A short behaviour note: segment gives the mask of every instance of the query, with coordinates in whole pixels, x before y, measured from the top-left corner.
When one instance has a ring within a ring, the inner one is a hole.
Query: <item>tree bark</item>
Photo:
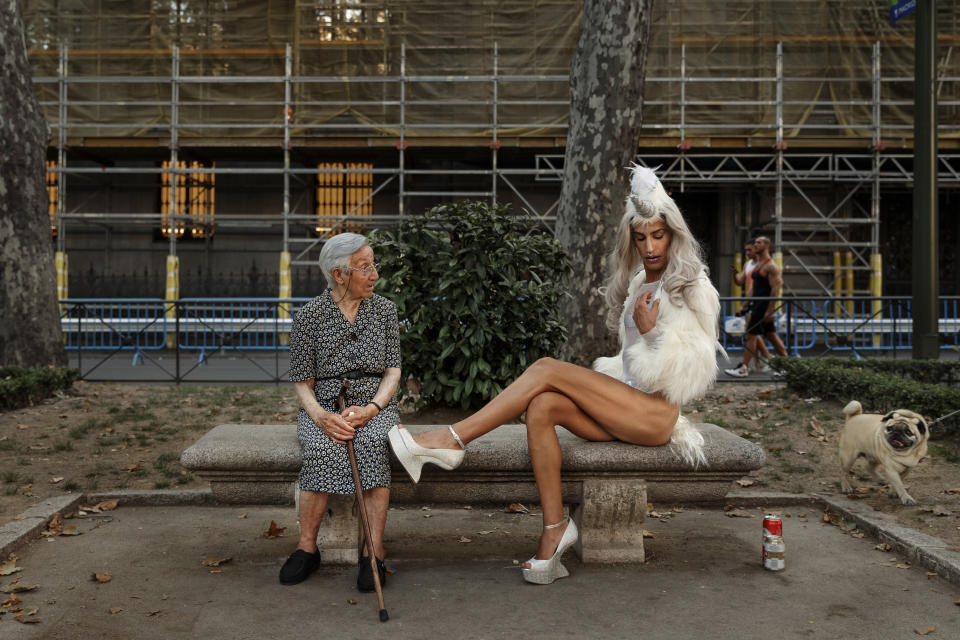
[[[53,249],[48,218],[48,199],[45,182],[45,156],[48,139],[48,126],[34,92],[26,49],[19,0],[0,0],[0,150],[0,295],[0,365],[36,366],[67,363],[60,330]]]
[[[598,355],[611,355],[618,350],[617,337],[605,327],[606,306],[598,290],[604,283],[607,256],[614,246],[616,228],[623,211],[629,183],[627,169],[635,159],[639,141],[646,56],[652,6],[652,0],[586,0],[577,49],[571,64],[570,109],[563,184],[555,234],[570,256],[576,269],[571,288],[573,299],[565,312],[569,334],[566,356],[575,363],[589,365]]]

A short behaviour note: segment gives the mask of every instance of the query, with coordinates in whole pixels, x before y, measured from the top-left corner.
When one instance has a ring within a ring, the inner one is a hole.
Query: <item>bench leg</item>
[[[581,501],[574,511],[573,517],[580,531],[580,539],[576,550],[583,563],[644,563],[644,552],[642,526],[647,510],[646,485],[643,480],[589,480],[583,480]]]
[[[318,542],[321,552],[323,564],[348,565],[356,565],[358,561],[358,547],[359,515],[355,505],[355,496],[351,494],[339,495],[329,493],[326,512],[321,524],[318,536]]]

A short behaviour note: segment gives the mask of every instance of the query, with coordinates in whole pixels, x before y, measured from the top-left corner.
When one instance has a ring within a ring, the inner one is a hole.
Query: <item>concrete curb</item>
[[[824,506],[857,524],[858,528],[879,541],[890,544],[893,550],[905,556],[915,563],[956,585],[960,585],[960,552],[948,550],[946,542],[897,523],[892,516],[877,512],[862,504],[844,497],[819,494],[796,494],[772,492],[731,491],[724,503],[742,507],[766,507],[809,504]],[[88,494],[71,494],[50,498],[27,510],[0,528],[0,559],[38,537],[55,512],[67,515],[75,512],[80,504],[95,504],[100,501],[117,498],[122,505],[139,506],[211,506],[217,504],[209,489],[191,490],[110,491]]]
[[[0,527],[0,560],[4,559],[14,550],[39,537],[41,532],[47,525],[54,513],[59,512],[64,516],[74,513],[83,499],[83,494],[68,494],[49,498],[34,506]]]

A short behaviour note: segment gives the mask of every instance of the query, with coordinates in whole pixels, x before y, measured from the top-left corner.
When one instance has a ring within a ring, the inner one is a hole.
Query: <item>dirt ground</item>
[[[71,390],[32,407],[0,413],[0,523],[6,522],[42,499],[56,494],[124,489],[200,488],[205,483],[179,467],[179,454],[210,428],[222,423],[294,424],[297,403],[291,386],[191,386],[118,384],[77,382]],[[741,486],[766,491],[839,493],[837,441],[843,422],[842,403],[798,396],[782,385],[718,384],[709,396],[683,409],[694,422],[712,422],[763,446],[767,453],[767,466],[740,481]],[[855,467],[856,496],[878,510],[895,514],[900,522],[947,541],[960,550],[960,444],[934,440],[928,457],[905,481],[919,506],[905,507],[869,477],[862,462]],[[444,424],[458,419],[465,411],[439,408],[404,414],[405,423]]]

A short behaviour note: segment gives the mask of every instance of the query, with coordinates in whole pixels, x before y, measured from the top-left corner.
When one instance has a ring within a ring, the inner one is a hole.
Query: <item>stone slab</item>
[[[697,427],[704,436],[708,465],[696,468],[685,462],[674,446],[645,447],[619,442],[588,442],[558,427],[558,436],[562,447],[564,480],[578,483],[585,478],[630,476],[645,479],[649,500],[669,502],[714,502],[722,499],[735,480],[764,465],[765,457],[760,447],[714,425],[698,423]],[[227,425],[215,427],[181,455],[181,465],[209,480],[216,498],[229,503],[284,504],[293,500],[290,485],[296,478],[300,463],[300,450],[294,425]],[[463,464],[452,474],[428,464],[419,485],[412,485],[397,461],[393,458],[394,501],[503,500],[504,496],[527,492],[531,489],[517,486],[533,481],[524,425],[505,425],[472,443]],[[437,425],[410,425],[409,429],[415,433],[433,428]]]

